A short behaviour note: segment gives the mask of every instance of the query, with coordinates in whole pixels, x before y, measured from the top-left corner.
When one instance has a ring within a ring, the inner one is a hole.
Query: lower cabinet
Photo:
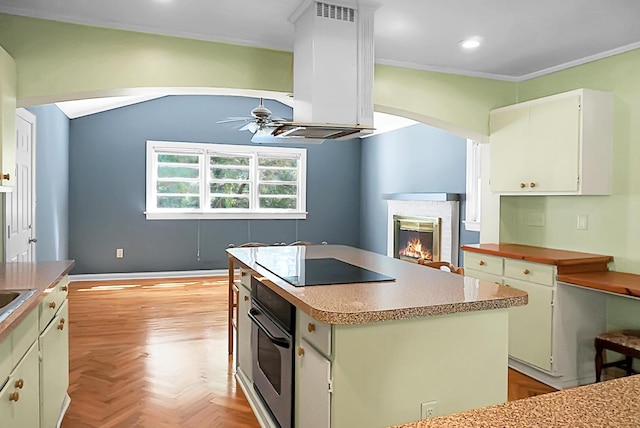
[[[53,320],[39,336],[39,345],[41,357],[40,370],[40,405],[41,409],[40,418],[40,428],[56,427],[64,403],[69,383],[68,344],[68,305],[66,299]]]
[[[298,374],[299,382],[297,403],[299,418],[297,426],[308,428],[330,428],[331,372],[331,362],[311,346],[305,339],[301,339],[298,354],[300,358]]]
[[[517,288],[528,293],[528,304],[524,306],[514,307],[509,310],[509,355],[520,360],[550,372],[552,368],[552,316],[553,288],[533,283],[509,279],[509,286]]]
[[[9,428],[31,428],[38,427],[40,422],[39,413],[39,386],[38,365],[39,363],[37,343],[34,342],[22,359],[14,369],[4,387],[0,392],[0,426]]]

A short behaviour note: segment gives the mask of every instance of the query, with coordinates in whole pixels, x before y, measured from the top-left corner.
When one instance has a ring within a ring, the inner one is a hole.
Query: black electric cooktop
[[[390,281],[396,280],[394,278],[332,258],[318,258],[308,259],[299,259],[299,265],[293,270],[288,266],[273,264],[266,261],[262,263],[258,260],[257,264],[267,269],[289,283],[295,286],[305,286],[339,284]]]

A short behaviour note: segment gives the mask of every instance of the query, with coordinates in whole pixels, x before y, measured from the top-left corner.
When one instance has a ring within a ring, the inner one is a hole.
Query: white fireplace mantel
[[[398,194],[383,195],[388,204],[387,227],[387,255],[393,258],[394,232],[393,215],[429,217],[439,217],[441,221],[440,233],[441,239],[440,258],[457,266],[459,249],[459,195],[447,193],[406,193]]]

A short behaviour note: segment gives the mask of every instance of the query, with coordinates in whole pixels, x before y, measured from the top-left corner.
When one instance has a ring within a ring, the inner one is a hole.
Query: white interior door
[[[17,109],[16,114],[16,161],[15,184],[13,191],[6,194],[5,203],[6,232],[5,259],[8,262],[35,262],[35,155],[36,117],[25,109]]]

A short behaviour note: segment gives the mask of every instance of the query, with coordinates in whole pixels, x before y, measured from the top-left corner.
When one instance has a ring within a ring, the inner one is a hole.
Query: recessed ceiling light
[[[483,42],[483,38],[478,36],[475,36],[464,40],[459,43],[462,48],[467,49],[475,49],[479,47],[482,43]]]

